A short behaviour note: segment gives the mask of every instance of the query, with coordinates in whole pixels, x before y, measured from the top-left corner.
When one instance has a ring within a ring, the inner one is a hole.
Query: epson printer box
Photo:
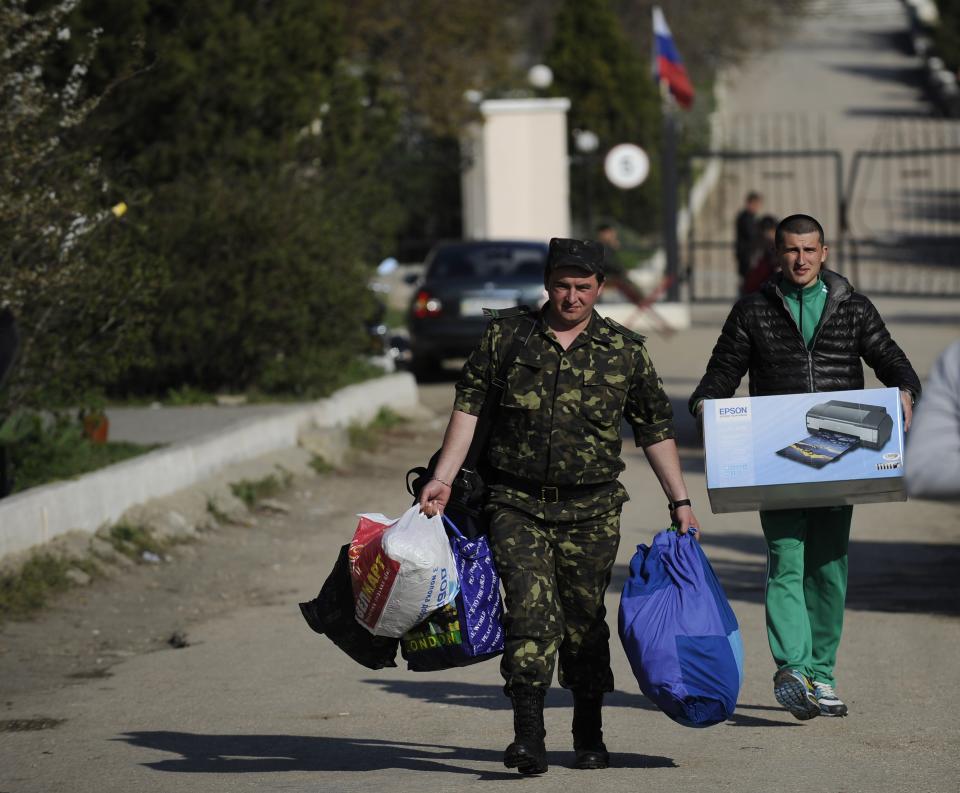
[[[703,416],[708,496],[714,513],[809,507],[906,500],[903,476],[903,434],[899,391],[895,388],[861,390],[705,400]]]

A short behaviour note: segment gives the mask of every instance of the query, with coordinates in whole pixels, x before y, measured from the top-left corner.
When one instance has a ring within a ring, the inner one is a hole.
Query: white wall
[[[568,237],[570,232],[568,136],[566,115],[571,103],[566,98],[488,100],[480,104],[482,123],[471,125],[465,132],[463,147],[470,166],[464,173],[462,180],[465,237],[496,239],[548,239],[555,236]]]
[[[0,501],[0,558],[46,542],[69,531],[78,530],[93,533],[101,526],[115,522],[131,507],[190,486],[230,465],[278,450],[296,446],[301,433],[312,428],[347,426],[351,421],[370,422],[384,405],[401,411],[414,408],[418,403],[417,383],[409,373],[398,373],[344,388],[326,399],[282,409],[275,415],[253,418],[222,430],[115,464],[72,480],[29,489]]]

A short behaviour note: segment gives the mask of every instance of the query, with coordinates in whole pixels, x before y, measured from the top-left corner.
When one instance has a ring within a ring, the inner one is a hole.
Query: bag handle
[[[443,520],[452,531],[456,537],[466,541],[470,541],[463,534],[455,524],[445,513],[441,513]]]
[[[528,316],[524,319],[528,326],[525,335],[522,335],[522,325],[515,333],[493,380],[488,387],[478,418],[472,441],[464,461],[462,468],[471,471],[475,471],[480,457],[490,436],[502,396],[506,388],[506,373],[530,338],[536,326],[536,322],[533,317]]]
[[[456,558],[461,558],[473,561],[479,559],[485,554],[489,552],[488,546],[478,538],[471,539],[465,536],[454,523],[445,513],[441,513],[443,520],[450,529],[454,537],[450,539],[452,548]]]

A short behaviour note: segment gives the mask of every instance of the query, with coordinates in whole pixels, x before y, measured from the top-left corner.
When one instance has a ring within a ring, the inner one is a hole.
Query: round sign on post
[[[649,158],[641,147],[628,143],[617,145],[610,149],[605,158],[604,165],[605,174],[610,182],[615,186],[621,189],[632,189],[643,183],[649,174],[650,166]]]

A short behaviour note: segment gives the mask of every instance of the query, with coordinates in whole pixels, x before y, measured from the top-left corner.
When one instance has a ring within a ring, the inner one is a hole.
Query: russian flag
[[[652,8],[653,18],[654,48],[654,74],[658,83],[666,83],[672,95],[683,108],[689,109],[693,103],[694,91],[675,45],[673,38],[662,11],[658,5]]]

